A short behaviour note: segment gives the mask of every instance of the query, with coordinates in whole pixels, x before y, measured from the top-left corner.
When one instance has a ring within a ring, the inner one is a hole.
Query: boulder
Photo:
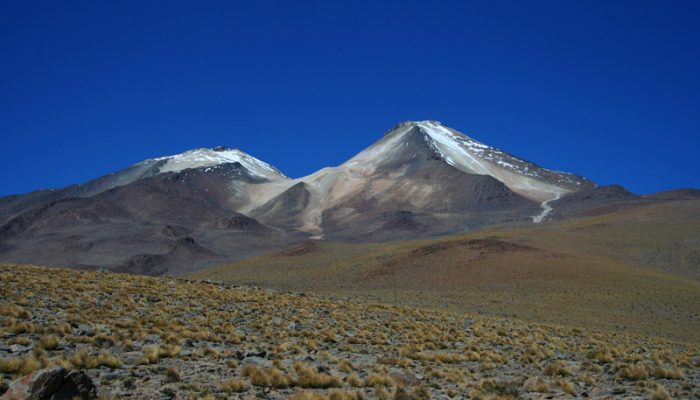
[[[84,372],[75,370],[68,370],[58,367],[54,367],[36,371],[12,382],[8,390],[0,399],[1,400],[69,400],[73,399],[88,400],[92,400],[97,398],[97,390],[91,379]]]

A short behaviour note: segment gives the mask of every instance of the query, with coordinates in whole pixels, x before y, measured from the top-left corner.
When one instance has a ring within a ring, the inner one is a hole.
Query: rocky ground
[[[470,399],[603,398],[662,399],[700,397],[700,349],[695,345],[616,334],[435,311],[392,306],[206,282],[0,264],[0,393],[6,391],[10,381],[41,368],[53,366],[84,371],[96,384],[99,396],[106,399],[288,398],[301,399]]]

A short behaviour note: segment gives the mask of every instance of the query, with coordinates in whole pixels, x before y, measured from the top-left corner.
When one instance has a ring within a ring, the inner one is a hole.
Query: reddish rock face
[[[63,368],[56,367],[36,371],[21,378],[14,381],[6,393],[0,399],[1,400],[67,400],[71,399],[92,400],[97,398],[97,390],[91,379],[84,372],[73,370],[69,371]]]

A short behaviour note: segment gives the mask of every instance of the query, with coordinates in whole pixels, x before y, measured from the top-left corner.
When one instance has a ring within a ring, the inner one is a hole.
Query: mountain
[[[173,156],[150,159],[84,184],[53,191],[44,191],[0,199],[0,216],[5,217],[0,229],[0,257],[5,260],[89,268],[108,268],[120,271],[155,274],[182,272],[224,259],[247,257],[305,237],[294,232],[285,232],[264,226],[235,210],[247,201],[245,187],[274,179],[288,179],[274,167],[240,151],[220,147],[212,149],[197,149]]]
[[[237,149],[232,149],[222,146],[211,149],[201,148],[170,156],[148,159],[119,171],[101,177],[83,184],[74,185],[58,190],[42,190],[19,196],[11,196],[0,198],[0,219],[7,218],[35,205],[73,197],[91,197],[111,189],[132,184],[138,181],[169,173],[177,173],[190,169],[202,170],[210,175],[227,178],[231,182],[244,182],[253,183],[286,178],[278,169],[260,160]]]
[[[88,268],[102,268],[148,274],[181,273],[260,254],[309,239],[355,242],[372,242],[429,237],[472,230],[494,224],[528,225],[551,219],[563,219],[661,201],[679,196],[638,197],[620,187],[601,187],[581,176],[549,170],[477,141],[436,121],[410,121],[395,126],[375,143],[341,165],[323,169],[302,178],[291,179],[271,165],[237,149],[223,147],[194,149],[177,155],[149,159],[84,184],[0,198],[0,260]]]
[[[290,208],[300,209],[293,214],[298,218],[293,227],[322,237],[345,240],[359,238],[370,240],[409,237],[419,234],[444,234],[502,222],[522,222],[528,219],[543,220],[549,211],[546,204],[565,195],[596,186],[585,178],[543,168],[476,141],[435,121],[400,123],[374,144],[338,167],[324,169],[303,178],[281,182],[272,182],[255,187],[252,196],[255,200],[243,212],[272,224]]]

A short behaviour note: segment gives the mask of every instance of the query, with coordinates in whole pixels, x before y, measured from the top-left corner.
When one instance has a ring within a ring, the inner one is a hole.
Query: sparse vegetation
[[[574,395],[575,393],[575,389],[574,385],[570,382],[562,378],[558,378],[556,381],[556,385],[565,393],[570,395]]]
[[[224,392],[231,393],[236,393],[243,392],[247,390],[248,386],[244,380],[235,378],[226,381],[222,383],[221,388]]]
[[[670,395],[663,385],[659,384],[657,384],[650,397],[651,400],[671,400],[671,396]]]
[[[166,376],[168,381],[171,382],[178,382],[182,379],[181,378],[180,374],[175,368],[171,367],[166,370]]]
[[[544,373],[551,376],[571,376],[572,372],[570,368],[567,367],[563,361],[559,360],[554,362],[547,365],[544,370]]]
[[[637,364],[628,365],[624,367],[620,370],[619,375],[622,378],[630,380],[641,380],[646,379],[649,377],[651,369],[649,366],[643,363],[635,363]]]
[[[483,399],[507,399],[551,393],[578,395],[582,384],[588,393],[607,393],[612,386],[625,385],[626,395],[666,400],[670,392],[689,399],[697,395],[699,347],[689,344],[563,327],[431,310],[391,306],[380,303],[340,300],[309,294],[304,295],[194,281],[8,265],[0,266],[0,340],[20,353],[0,358],[0,373],[13,377],[50,365],[89,370],[105,391],[117,398],[140,398],[155,395],[210,399],[275,393],[280,398],[339,400],[382,399],[420,400],[437,397],[457,397],[464,394]]]
[[[16,357],[11,358],[0,358],[0,372],[10,374],[15,374],[20,370],[22,361]]]
[[[599,331],[660,337],[675,341],[700,343],[700,284],[700,271],[697,267],[697,254],[700,244],[696,239],[700,230],[699,200],[647,205],[569,221],[552,221],[546,224],[526,227],[499,227],[480,229],[440,238],[382,243],[342,243],[326,241],[314,242],[303,252],[290,258],[289,251],[296,247],[194,273],[190,277],[242,284],[262,285],[272,288],[298,290],[400,305],[471,313],[478,309],[480,314],[508,319],[515,315],[530,322],[583,327]],[[591,361],[599,365],[610,364],[621,355],[611,353],[613,345],[605,341],[590,341]],[[507,326],[498,326],[495,333],[505,340],[511,334]],[[359,344],[372,339],[359,333],[351,339]],[[537,355],[523,356],[540,362]]]
[[[57,349],[59,345],[59,341],[57,336],[55,335],[46,335],[41,338],[38,344],[39,348],[43,349],[44,350],[53,350]]]

